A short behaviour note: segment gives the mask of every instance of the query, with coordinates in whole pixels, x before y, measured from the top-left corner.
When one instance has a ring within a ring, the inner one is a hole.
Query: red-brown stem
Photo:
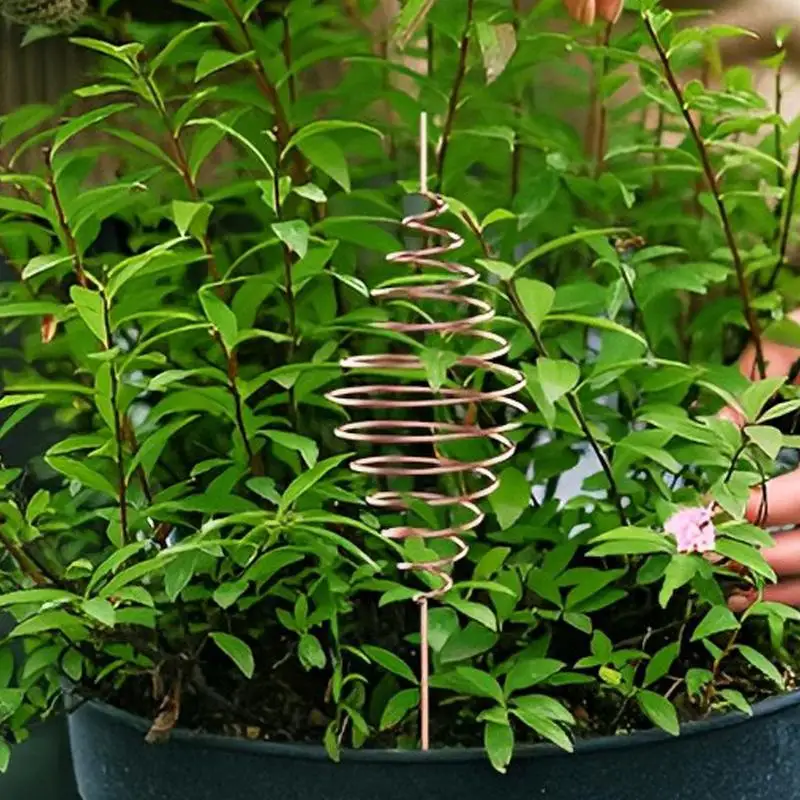
[[[467,59],[471,36],[471,30],[474,12],[474,0],[467,0],[467,16],[460,43],[458,64],[455,75],[453,87],[450,96],[437,161],[437,192],[440,192],[443,184],[444,169],[460,97],[461,90],[466,73],[467,65]]]
[[[296,92],[296,83],[294,74],[291,72],[293,59],[292,58],[292,43],[289,17],[285,13],[282,18],[283,24],[283,31],[282,48],[286,67],[289,72],[288,82],[289,96],[293,105],[296,101],[297,97]]]
[[[47,184],[54,206],[59,225],[70,255],[74,272],[79,283],[83,287],[88,286],[83,261],[77,243],[69,226],[63,204],[58,189],[53,168],[51,148],[47,148],[44,152],[44,157],[47,175]]]
[[[744,265],[733,231],[731,223],[711,161],[709,154],[699,130],[690,112],[666,52],[648,14],[644,14],[644,24],[655,47],[664,70],[665,77],[674,95],[698,152],[706,179],[720,217],[721,224],[733,261],[744,315],[754,347],[756,364],[761,380],[766,376],[766,367],[759,324],[751,302],[750,290],[745,272]]]
[[[30,578],[33,583],[39,586],[46,586],[50,583],[46,577],[34,562],[12,538],[3,531],[2,527],[3,519],[0,519],[0,544],[5,549],[18,565],[21,571]]]

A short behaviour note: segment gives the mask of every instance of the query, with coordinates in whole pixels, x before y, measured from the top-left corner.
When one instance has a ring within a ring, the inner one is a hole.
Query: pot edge
[[[172,732],[170,740],[188,744],[203,745],[219,749],[308,761],[328,761],[329,757],[321,745],[281,743],[265,741],[253,741],[177,728]],[[594,752],[638,747],[655,743],[671,741],[673,737],[656,728],[625,735],[603,737],[575,741],[575,755],[569,754],[553,745],[545,743],[516,747],[514,759],[526,759],[546,757],[575,757]],[[480,747],[464,748],[442,748],[424,752],[417,750],[343,750],[342,760],[352,762],[362,761],[383,763],[441,764],[485,759],[485,750]],[[681,737],[700,735],[724,728],[743,724],[754,718],[769,716],[800,704],[800,689],[766,699],[754,705],[752,718],[736,711],[713,718],[686,723],[681,726]],[[151,723],[136,715],[99,701],[89,701],[84,704],[90,710],[144,734],[150,729]]]

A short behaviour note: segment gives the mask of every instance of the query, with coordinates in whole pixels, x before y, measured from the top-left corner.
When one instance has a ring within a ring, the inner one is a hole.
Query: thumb
[[[596,4],[595,0],[563,0],[566,9],[573,18],[580,23],[586,25],[591,25],[595,22],[596,14]]]

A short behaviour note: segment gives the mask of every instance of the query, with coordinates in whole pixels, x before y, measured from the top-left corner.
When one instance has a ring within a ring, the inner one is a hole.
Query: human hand
[[[571,16],[580,23],[587,25],[593,25],[597,17],[609,23],[616,23],[621,15],[624,5],[624,0],[563,0],[566,9]]]

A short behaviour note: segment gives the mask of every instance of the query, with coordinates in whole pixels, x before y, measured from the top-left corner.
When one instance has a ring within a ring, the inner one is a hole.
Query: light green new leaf
[[[549,402],[554,403],[574,388],[580,379],[580,368],[573,362],[565,360],[558,360],[546,358],[539,358],[536,365],[541,387]]]
[[[745,427],[745,435],[770,457],[774,459],[777,456],[783,445],[783,435],[780,430],[774,427],[765,425],[754,425]]]
[[[210,637],[214,642],[236,665],[247,678],[252,678],[254,673],[255,665],[253,654],[249,645],[237,637],[226,633],[218,632],[210,633]]]
[[[213,290],[213,288],[209,288],[200,291],[200,299],[205,315],[220,335],[226,350],[230,353],[236,346],[238,334],[238,322],[235,314]]]
[[[83,462],[59,456],[47,456],[45,460],[51,468],[78,482],[87,488],[92,489],[115,499],[117,498],[117,491],[107,478],[94,470]]]
[[[692,636],[691,641],[697,641],[712,636],[718,633],[734,630],[739,628],[740,624],[738,620],[735,616],[726,606],[719,605],[711,608],[710,610],[696,628]]]
[[[194,79],[195,83],[198,83],[207,77],[223,69],[241,62],[252,59],[255,55],[253,50],[242,53],[234,53],[229,50],[219,50],[209,50],[203,53],[197,63]]]
[[[552,307],[555,297],[555,290],[549,285],[533,279],[523,278],[515,281],[513,286],[527,319],[535,330],[539,330]]]
[[[299,149],[310,163],[331,178],[348,193],[351,187],[349,171],[345,154],[336,142],[326,136],[316,135],[301,142]]]
[[[484,746],[492,765],[500,774],[505,774],[513,754],[514,744],[514,732],[510,725],[486,721],[484,729]]]
[[[70,295],[80,316],[90,330],[106,348],[109,345],[106,333],[104,303],[101,293],[76,285],[70,289]]]
[[[175,201],[172,204],[173,221],[182,237],[190,234],[200,241],[206,235],[208,224],[213,208],[211,204],[203,202]]]
[[[273,223],[271,227],[279,239],[293,252],[302,258],[307,254],[310,234],[310,229],[308,225],[304,220],[297,219],[289,221]]]
[[[409,712],[418,707],[420,699],[420,694],[419,689],[413,688],[402,690],[390,698],[383,711],[380,718],[379,729],[383,731],[393,728],[402,721]]]
[[[541,257],[549,253],[561,248],[596,237],[607,237],[615,234],[627,232],[625,228],[614,227],[601,229],[580,231],[558,238],[550,240],[544,244],[526,254],[517,264],[515,268],[516,272]]]
[[[637,702],[644,714],[657,726],[671,735],[676,736],[680,735],[680,725],[676,709],[670,701],[661,695],[649,690],[642,689],[637,692],[636,696]]]

